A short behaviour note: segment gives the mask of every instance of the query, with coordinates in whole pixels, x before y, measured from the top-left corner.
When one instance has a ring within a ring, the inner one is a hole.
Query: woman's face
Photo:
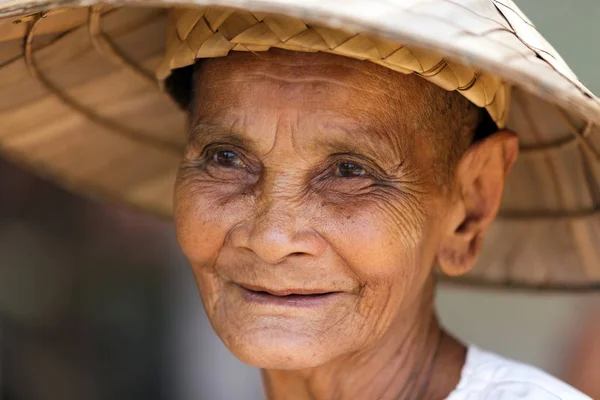
[[[444,195],[433,172],[436,168],[433,148],[425,133],[420,131],[426,81],[417,77],[398,74],[375,65],[326,54],[270,53],[238,53],[203,63],[196,73],[196,97],[190,137],[175,190],[175,211],[178,236],[183,252],[192,265],[208,317],[226,346],[243,361],[262,368],[293,369],[316,366],[340,356],[367,348],[416,307],[432,269],[438,243],[447,223]]]

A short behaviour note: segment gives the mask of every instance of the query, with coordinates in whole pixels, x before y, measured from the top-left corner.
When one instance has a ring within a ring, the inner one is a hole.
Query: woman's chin
[[[322,365],[339,355],[339,348],[324,338],[320,338],[286,330],[270,329],[266,330],[257,330],[238,335],[234,338],[223,338],[225,344],[232,353],[243,362],[258,368],[281,370],[296,370],[315,367]]]

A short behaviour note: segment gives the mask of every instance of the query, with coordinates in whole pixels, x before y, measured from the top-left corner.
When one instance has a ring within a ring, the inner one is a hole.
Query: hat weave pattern
[[[162,81],[175,69],[191,65],[198,58],[224,57],[231,51],[243,51],[260,52],[275,48],[304,52],[326,52],[356,59],[370,61],[403,74],[415,73],[433,83],[449,91],[458,91],[477,106],[486,108],[499,127],[505,127],[509,100],[509,86],[497,76],[483,72],[479,69],[448,60],[435,52],[409,47],[376,35],[309,24],[300,19],[287,16],[213,7],[196,9],[178,9],[173,11],[168,29],[166,54],[163,62],[157,70],[157,78]]]

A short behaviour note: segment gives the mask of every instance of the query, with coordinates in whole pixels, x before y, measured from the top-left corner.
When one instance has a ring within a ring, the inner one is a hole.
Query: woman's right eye
[[[233,168],[243,168],[245,165],[241,158],[234,152],[230,150],[221,150],[213,153],[212,156],[212,161],[217,164],[224,167]]]

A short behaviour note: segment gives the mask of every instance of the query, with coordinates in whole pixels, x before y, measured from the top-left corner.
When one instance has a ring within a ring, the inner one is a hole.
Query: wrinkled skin
[[[497,210],[504,173],[515,158],[505,150],[517,147],[513,136],[508,134],[491,147],[499,156],[490,162],[502,178],[493,184],[492,194],[472,192],[461,186],[482,178],[473,172],[473,163],[483,164],[477,154],[471,157],[467,175],[442,187],[434,174],[436,155],[421,125],[426,99],[419,95],[430,83],[418,77],[396,74],[393,79],[379,66],[325,54],[305,54],[276,51],[257,54],[238,53],[204,63],[196,75],[196,99],[190,137],[175,189],[175,217],[179,243],[195,274],[205,308],[216,333],[236,356],[248,363],[274,372],[266,378],[268,393],[275,399],[277,379],[291,387],[290,376],[277,375],[276,370],[299,370],[307,382],[321,370],[322,379],[306,392],[315,398],[357,396],[360,390],[341,389],[331,376],[343,372],[347,380],[361,366],[380,371],[396,363],[395,376],[379,383],[370,378],[371,386],[380,384],[382,396],[399,396],[387,390],[405,384],[389,380],[408,379],[415,362],[433,359],[443,337],[434,317],[432,268],[437,258],[445,272],[456,275],[469,269],[484,230]],[[249,300],[241,287],[274,293],[335,292],[326,299],[304,306]],[[453,349],[448,386],[455,385],[465,355],[452,343],[443,349]]]

